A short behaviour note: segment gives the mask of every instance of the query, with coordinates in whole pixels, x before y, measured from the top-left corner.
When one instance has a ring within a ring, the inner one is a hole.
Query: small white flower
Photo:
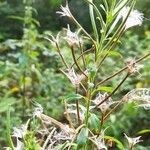
[[[14,150],[23,150],[24,149],[24,145],[17,137],[17,142],[16,146]]]
[[[97,107],[100,108],[100,109],[104,115],[105,113],[109,108],[112,103],[112,99],[110,97],[108,100],[104,102],[100,105]],[[96,105],[97,105],[105,99],[108,95],[107,93],[101,94],[102,93],[98,93],[98,94],[94,100],[92,102]]]
[[[104,138],[105,134],[104,136],[105,132],[105,131],[107,128],[106,129],[101,131],[100,136],[96,137],[98,136],[94,136],[92,137],[93,141],[97,147],[97,150],[108,150],[108,148],[106,146]]]
[[[66,73],[67,77],[69,78],[71,82],[74,86],[79,85],[80,82],[79,75],[76,74],[73,68],[69,70],[68,69],[68,73]]]
[[[129,16],[126,21],[125,25],[125,29],[127,29],[131,27],[139,25],[140,26],[141,26],[144,18],[144,14],[140,12],[137,10],[132,10],[129,15]],[[126,5],[120,12],[118,16],[118,19],[123,18],[124,21],[130,9],[130,7],[126,7]]]
[[[79,45],[77,44],[79,44],[79,40],[78,36],[76,32],[72,32],[70,29],[70,28],[69,24],[67,30],[67,35],[65,39],[66,39],[66,40],[69,44],[69,45],[73,46],[75,44]]]
[[[135,145],[140,142],[142,142],[142,140],[140,140],[141,136],[140,136],[133,138],[129,137],[124,133],[125,136],[128,141],[129,145],[130,149],[131,148]]]
[[[34,107],[33,116],[34,117],[39,117],[40,119],[40,117],[43,112],[43,108],[41,107],[36,107],[35,109]]]
[[[99,137],[95,139],[96,147],[97,145],[98,150],[107,150],[107,148],[105,144],[104,140]]]
[[[26,124],[21,125],[21,127],[19,128],[14,127],[13,129],[13,133],[12,136],[18,138],[22,138],[26,135],[28,126],[30,120],[28,120]]]
[[[55,13],[60,14],[61,17],[68,16],[66,17],[71,17],[72,16],[68,5],[67,3],[65,7],[64,8],[61,4],[61,10],[63,11],[58,11]]]
[[[82,74],[83,75],[76,74],[73,68],[69,69],[67,69],[67,72],[62,71],[68,78],[74,86],[78,86],[81,82],[81,80],[82,80],[86,77]],[[85,74],[88,74],[87,70],[86,69]]]
[[[51,43],[53,46],[56,46],[56,44],[59,44],[59,36],[60,36],[60,32],[56,35],[56,37],[53,36],[54,35],[48,34],[49,37],[45,37],[45,39],[52,43]],[[49,38],[50,37],[50,38]]]
[[[126,62],[128,69],[129,73],[133,74],[138,73],[140,74],[139,71],[142,67],[143,69],[143,65],[139,65],[137,64],[135,59],[131,59],[129,58]]]
[[[13,130],[13,135],[11,136],[19,138],[23,138],[25,134],[24,133],[23,129],[22,128],[18,128],[14,127]]]

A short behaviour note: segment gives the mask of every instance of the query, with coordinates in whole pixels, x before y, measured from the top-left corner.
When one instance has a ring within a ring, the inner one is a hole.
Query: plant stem
[[[11,129],[10,124],[11,124],[10,119],[10,108],[8,108],[6,118],[7,116],[7,122],[6,126],[7,132],[7,137],[9,145],[12,150],[14,150],[14,146],[11,138],[11,134],[10,127]]]
[[[126,67],[125,67],[121,69],[115,73],[103,80],[97,83],[96,87],[100,85],[114,77],[122,72],[128,68]]]
[[[74,50],[73,46],[71,46],[71,50],[74,62],[79,70],[82,71],[80,72],[86,76],[84,77],[87,77],[88,79],[88,77],[81,68],[78,63],[76,59]]]
[[[135,61],[135,63],[138,63],[144,59],[150,56],[150,51],[149,53],[140,58]]]
[[[107,113],[104,118],[104,121],[108,118],[111,113],[115,111],[117,107],[121,105],[123,102],[123,100],[120,101]]]
[[[128,67],[129,66],[126,66],[124,67],[115,73],[103,80],[97,83],[96,88],[99,84],[100,85],[114,77],[126,70]],[[150,53],[147,54],[140,58],[135,61],[135,63],[138,63],[150,56]]]
[[[117,44],[117,43],[119,39],[122,35],[124,31],[124,27],[120,32],[116,40],[111,46],[108,50],[106,54],[104,56],[100,62],[98,66],[99,69],[105,59],[108,55],[110,51],[114,49]]]
[[[100,130],[101,131],[103,126],[104,120],[104,116],[106,115],[102,113],[101,119],[101,123]]]
[[[115,111],[117,107],[121,105],[123,102],[123,101],[122,99],[119,103],[118,101],[118,105],[117,103],[113,109],[112,109],[105,115],[104,120],[104,121],[108,118],[111,113]],[[140,62],[141,61],[149,56],[150,56],[150,53],[147,54],[137,60],[136,63]],[[122,72],[123,71],[127,68],[125,66],[123,69],[117,72],[120,73],[120,71]],[[124,79],[128,77],[128,73],[127,75]],[[129,75],[130,75],[130,74],[129,73]],[[118,84],[118,86],[119,86],[119,85]],[[113,92],[112,91],[112,93],[113,93]],[[111,93],[111,95],[112,95],[112,94]],[[108,97],[109,97],[109,96],[108,95]],[[108,98],[107,97],[107,99],[108,99]],[[100,104],[99,103],[99,105],[100,105]]]
[[[86,96],[87,94],[87,100],[86,113],[86,125],[88,128],[88,123],[89,115],[89,111],[91,99],[91,93],[89,87],[88,88]]]
[[[65,107],[66,117],[69,123],[70,128],[74,129],[74,125],[73,124],[69,113],[67,108],[67,104],[65,100],[64,103]]]
[[[133,150],[133,145],[131,145],[129,149],[129,150]]]
[[[118,85],[112,92],[113,93],[111,93],[103,100],[98,104],[95,106],[98,107],[99,106],[107,100],[109,99],[107,98],[110,98],[120,87],[130,75],[130,73],[127,73],[127,74],[123,79]]]
[[[79,100],[76,100],[76,103],[77,115],[78,126],[82,125],[81,124],[80,114],[79,107]],[[80,87],[76,87],[76,95],[78,92],[78,88]]]
[[[23,93],[22,100],[22,104],[23,105],[22,108],[23,106],[22,111],[23,115],[22,113],[23,119],[25,115],[25,111],[26,99],[26,80],[25,82],[26,78],[26,70],[25,72],[26,68],[23,73],[23,88],[22,93],[23,91],[22,95]]]
[[[69,67],[64,58],[60,51],[60,49],[57,42],[56,43],[55,42],[56,46],[58,52],[60,56],[62,61],[68,70],[69,68]]]
[[[40,116],[42,121],[47,121],[51,124],[53,124],[58,127],[62,129],[62,130],[66,129],[66,126],[62,123],[58,121],[51,117],[44,114],[40,114],[42,115]]]
[[[87,33],[87,32],[80,24],[74,17],[70,12],[70,14],[72,19],[79,28],[83,31],[85,35],[89,37],[93,43],[94,45],[95,43],[94,39],[90,36],[91,35]]]
[[[91,51],[95,48],[93,47],[85,51],[77,58],[75,59],[78,60],[85,54],[89,52],[93,52]],[[70,68],[72,68],[75,64],[76,63],[73,63]]]
[[[103,31],[101,35],[99,47],[99,50],[102,50],[103,44],[105,40],[105,36],[107,31],[108,25],[108,20],[106,20],[106,24],[105,25],[102,29]]]
[[[80,82],[81,87],[83,88],[86,93],[87,91],[84,85]]]
[[[81,42],[79,42],[79,44],[81,55],[80,55],[82,59],[84,67],[85,70],[86,68],[86,63],[85,58],[83,54],[84,52],[83,53],[83,48],[81,44]]]

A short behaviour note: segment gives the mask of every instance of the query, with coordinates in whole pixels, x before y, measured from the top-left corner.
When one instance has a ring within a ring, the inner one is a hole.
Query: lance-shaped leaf
[[[85,127],[84,129],[83,127],[77,137],[77,141],[78,147],[79,148],[85,145],[88,139],[88,128]]]
[[[70,94],[64,98],[66,99],[64,100],[69,101],[75,101],[83,98],[83,96],[79,94]]]
[[[91,129],[97,132],[100,130],[100,122],[98,118],[95,114],[91,114],[91,116],[89,118],[89,122],[88,122]]]

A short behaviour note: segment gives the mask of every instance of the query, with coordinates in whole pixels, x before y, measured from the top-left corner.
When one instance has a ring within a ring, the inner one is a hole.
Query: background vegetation
[[[55,49],[44,39],[44,35],[50,33],[56,34],[63,27],[67,28],[67,23],[72,23],[71,21],[60,17],[55,13],[59,8],[61,4],[66,3],[62,0],[38,0],[25,2],[18,0],[0,0],[0,19],[1,17],[0,26],[0,118],[0,149],[5,146],[7,146],[6,130],[6,111],[11,106],[11,127],[17,126],[26,120],[32,113],[32,109],[31,100],[35,100],[43,106],[45,113],[58,119],[64,122],[66,121],[63,115],[64,108],[61,102],[62,97],[66,95],[67,92],[72,92],[72,88],[69,83],[69,82],[62,74],[59,69],[63,66],[62,65]],[[149,10],[150,1],[146,0],[142,1],[138,0],[136,8],[140,10],[145,14],[144,25],[131,30],[125,34],[116,50],[118,53],[107,60],[109,65],[116,66],[111,68],[116,70],[124,64],[118,63],[120,59],[125,59],[129,56],[137,58],[150,50],[150,23],[149,19],[150,9]],[[136,135],[141,130],[149,128],[150,117],[149,119],[150,112],[143,109],[136,109],[129,105],[123,107],[121,112],[113,114],[108,124],[114,129],[109,131],[113,136],[122,137],[124,132],[129,133],[132,135]],[[146,61],[142,63],[146,66],[141,71],[142,75],[137,78],[133,77],[131,78],[124,84],[123,91],[121,90],[116,94],[121,95],[136,87],[145,87],[149,88],[150,84],[150,61]],[[69,3],[72,12],[89,32],[91,31],[89,23],[89,16],[87,16],[88,9],[84,6],[84,1],[78,0],[70,0]],[[150,134],[143,134],[145,141],[143,145],[150,149]],[[101,74],[109,74],[108,66],[107,65],[103,67]],[[67,53],[68,50],[65,44],[61,47],[64,52],[64,55],[70,59]],[[117,77],[109,84],[113,87],[118,79]],[[143,147],[139,148],[140,149],[144,149]],[[98,4],[99,0],[96,0]],[[74,31],[76,28],[74,25]],[[119,118],[119,122],[116,120]],[[120,50],[124,49],[124,51]]]

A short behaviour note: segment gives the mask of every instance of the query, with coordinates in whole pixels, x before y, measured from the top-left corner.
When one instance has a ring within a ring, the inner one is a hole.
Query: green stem
[[[119,39],[122,35],[124,31],[124,27],[120,32],[116,40],[111,46],[108,50],[106,54],[104,56],[100,62],[98,66],[98,70],[99,69],[103,62],[106,58],[111,50],[113,50],[115,46],[116,46]]]
[[[23,73],[23,88],[22,93],[23,91],[22,95],[23,93],[22,100],[22,104],[23,106],[22,105],[23,109],[22,107],[23,119],[25,115],[25,111],[26,99],[26,80],[25,82],[26,78],[26,67]]]
[[[105,40],[105,36],[107,31],[108,25],[108,20],[106,20],[106,25],[102,28],[102,32],[99,46],[99,50],[102,50],[103,44]]]
[[[11,131],[10,130],[11,128],[10,123],[11,125],[10,118],[10,108],[8,108],[6,118],[7,116],[7,122],[6,126],[7,132],[7,138],[9,145],[12,150],[14,150],[14,145],[11,138]]]
[[[88,128],[88,123],[89,115],[89,111],[91,99],[91,93],[89,88],[88,87],[87,94],[87,100],[86,113],[86,125]]]

